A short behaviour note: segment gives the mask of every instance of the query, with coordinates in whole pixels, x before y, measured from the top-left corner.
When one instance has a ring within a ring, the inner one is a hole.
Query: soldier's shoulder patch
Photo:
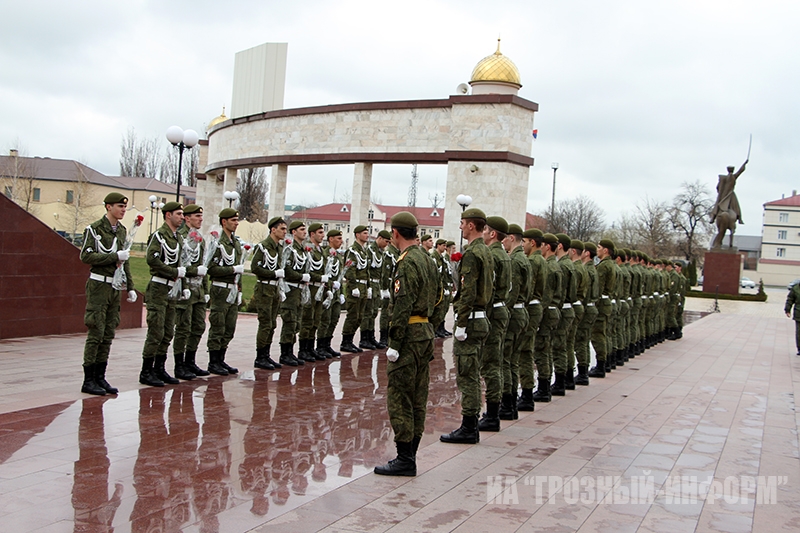
[[[394,281],[394,292],[396,295],[399,291],[400,293],[400,280],[399,278],[395,280]]]
[[[398,257],[397,261],[399,261],[403,259],[407,254],[409,252],[405,251]]]

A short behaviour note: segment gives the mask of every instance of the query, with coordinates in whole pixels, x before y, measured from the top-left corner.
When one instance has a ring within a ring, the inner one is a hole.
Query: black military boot
[[[175,377],[181,380],[194,380],[197,376],[186,367],[184,361],[184,353],[174,353],[174,364],[175,362],[174,371]]]
[[[532,398],[534,402],[550,402],[552,397],[550,389],[550,382],[549,378],[537,378],[538,385],[537,390],[533,393]]]
[[[397,453],[397,457],[386,464],[382,466],[377,466],[373,469],[375,474],[393,476],[416,476],[416,466],[413,443],[411,442],[396,442]]]
[[[292,343],[280,343],[280,348],[281,354],[279,358],[279,362],[283,365],[291,366],[295,367],[301,364],[294,356],[292,352]]]
[[[606,361],[606,372],[611,372],[609,371],[614,370],[617,368],[616,361],[616,354],[617,352],[615,350],[608,354]]]
[[[380,333],[380,340],[376,342],[379,349],[387,348],[388,346],[388,329],[381,329],[379,333]]]
[[[354,334],[343,334],[343,339],[339,349],[343,352],[355,353],[359,353],[363,351],[358,347],[353,344],[353,340]]]
[[[197,376],[206,376],[211,375],[207,371],[200,368],[196,365],[196,350],[186,350],[184,358],[184,364],[191,372]]]
[[[305,362],[314,362],[317,360],[314,355],[309,349],[310,348],[308,340],[299,340],[299,350],[297,356],[298,359]]]
[[[366,330],[361,330],[361,339],[359,343],[359,348],[366,350],[373,350],[377,349],[377,345],[373,341],[374,336],[372,331]]]
[[[238,374],[238,369],[229,365],[225,362],[225,358],[227,350],[227,348],[221,349],[220,358],[220,362],[221,366],[227,370],[229,374]]]
[[[421,437],[414,437],[411,444],[412,457],[416,462],[416,457],[419,447],[421,439]]]
[[[256,348],[256,358],[254,362],[254,367],[257,368],[267,370],[275,370],[275,366],[269,358],[269,347],[265,347],[261,348]]]
[[[565,374],[555,373],[555,381],[550,390],[552,396],[565,396],[566,391],[565,386]]]
[[[143,360],[142,367],[139,378],[139,383],[145,385],[159,387],[165,386],[164,382],[157,378],[154,372],[154,358],[144,358]]]
[[[452,337],[453,334],[447,330],[446,331],[444,320],[441,324],[441,328],[443,333],[447,338]]]
[[[95,364],[95,382],[108,394],[118,394],[118,389],[112,386],[106,381],[105,377],[107,366],[107,361],[105,362]]]
[[[499,420],[513,420],[515,412],[515,399],[513,394],[509,393],[503,393],[498,415]],[[488,409],[488,402],[487,404],[487,411]]]
[[[94,395],[102,396],[106,395],[106,390],[95,381],[95,364],[90,365],[83,365],[84,376],[84,380],[82,385],[81,392]]]
[[[501,428],[499,414],[500,406],[500,402],[491,402],[487,401],[486,406],[487,406],[487,410],[480,419],[478,423],[478,431],[499,432]],[[513,408],[512,410],[512,418],[513,416]]]
[[[316,361],[324,361],[329,357],[324,350],[316,349],[314,348],[315,342],[314,338],[312,338],[307,340],[307,349],[314,357]]]
[[[334,356],[328,351],[326,343],[327,339],[323,338],[318,338],[316,344],[317,345],[316,352],[320,354],[327,359],[330,359]]]
[[[575,385],[588,386],[589,384],[588,365],[578,365],[578,375],[574,379]]]
[[[602,360],[598,360],[596,366],[591,368],[588,373],[588,378],[604,378],[606,375],[606,361]]]
[[[459,428],[448,434],[440,436],[440,441],[448,443],[475,444],[479,443],[480,439],[478,428],[478,415],[474,416],[462,416],[462,422]]]
[[[682,327],[678,327],[676,333],[676,340],[679,339],[681,339],[683,335],[682,332]]]
[[[535,404],[533,396],[533,389],[527,389],[523,388],[521,396],[518,401],[516,406],[518,411],[532,412],[535,408]]]
[[[341,353],[334,350],[331,345],[332,339],[332,337],[329,337],[325,338],[325,348],[326,352],[330,354],[333,357],[341,357]]]
[[[229,374],[227,370],[221,365],[221,350],[209,350],[209,359],[208,372],[212,374],[218,375],[225,376]]]
[[[447,336],[444,330],[444,328],[443,323],[436,328],[434,332],[435,336],[435,338],[446,338]]]
[[[169,375],[165,368],[166,360],[167,358],[166,353],[162,355],[156,355],[154,362],[153,373],[157,379],[161,380],[166,384],[178,384],[181,382],[179,380]]]
[[[620,367],[624,366],[625,362],[624,358],[624,354],[622,350],[618,350],[615,352],[616,356],[616,366]]]
[[[629,346],[625,346],[627,347],[622,350],[622,355],[624,363],[625,362],[629,362],[629,357],[630,351]]]
[[[566,371],[565,378],[564,386],[566,390],[575,390],[576,386],[574,375],[574,370],[575,369],[571,368]]]

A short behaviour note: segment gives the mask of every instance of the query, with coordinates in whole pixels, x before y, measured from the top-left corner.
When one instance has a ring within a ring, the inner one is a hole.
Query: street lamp
[[[152,235],[152,231],[154,215],[154,211],[157,205],[158,197],[155,195],[149,195],[148,199],[150,203],[150,212],[151,210],[150,223],[149,234]]]
[[[229,207],[232,207],[232,203],[239,200],[240,196],[238,192],[236,191],[225,191],[223,195],[224,199],[228,200],[229,204]]]
[[[553,170],[553,185],[552,190],[551,209],[548,224],[550,231],[552,232],[554,228],[553,226],[554,210],[555,195],[556,177],[556,173],[559,167],[559,162],[554,162],[550,165]]]
[[[459,194],[456,199],[458,204],[462,206],[462,214],[466,209],[472,202],[472,197],[468,195],[463,194]],[[463,254],[463,231],[461,231],[460,250]]]
[[[176,195],[176,201],[180,203],[180,193],[182,164],[182,156],[184,149],[192,149],[199,141],[199,136],[195,131],[190,129],[184,130],[178,126],[170,126],[166,132],[166,136],[170,143],[178,148],[179,154],[177,182]]]

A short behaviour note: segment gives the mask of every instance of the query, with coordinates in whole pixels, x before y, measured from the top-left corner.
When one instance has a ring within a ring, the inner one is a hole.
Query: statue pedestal
[[[714,293],[718,291],[720,294],[739,295],[739,289],[742,257],[738,252],[738,248],[721,248],[713,249],[705,253],[703,274],[704,278],[703,285],[703,292]]]

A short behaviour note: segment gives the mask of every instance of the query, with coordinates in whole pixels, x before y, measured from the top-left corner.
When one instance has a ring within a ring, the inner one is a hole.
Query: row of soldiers
[[[478,208],[463,211],[460,230],[469,243],[461,259],[454,308],[456,325],[454,350],[458,371],[457,383],[462,395],[462,425],[440,439],[445,442],[478,443],[480,431],[500,431],[500,419],[517,419],[519,411],[533,411],[535,402],[549,402],[553,395],[562,396],[577,385],[589,385],[589,377],[601,378],[656,343],[681,337],[683,300],[687,284],[681,273],[682,263],[651,258],[638,250],[619,249],[611,240],[603,239],[597,244],[585,243],[564,234],[544,233],[537,229],[526,230],[497,216],[488,217]],[[481,377],[485,384],[486,411],[481,418]],[[590,370],[590,343],[596,353],[597,365]],[[534,392],[534,375],[539,383]]]

